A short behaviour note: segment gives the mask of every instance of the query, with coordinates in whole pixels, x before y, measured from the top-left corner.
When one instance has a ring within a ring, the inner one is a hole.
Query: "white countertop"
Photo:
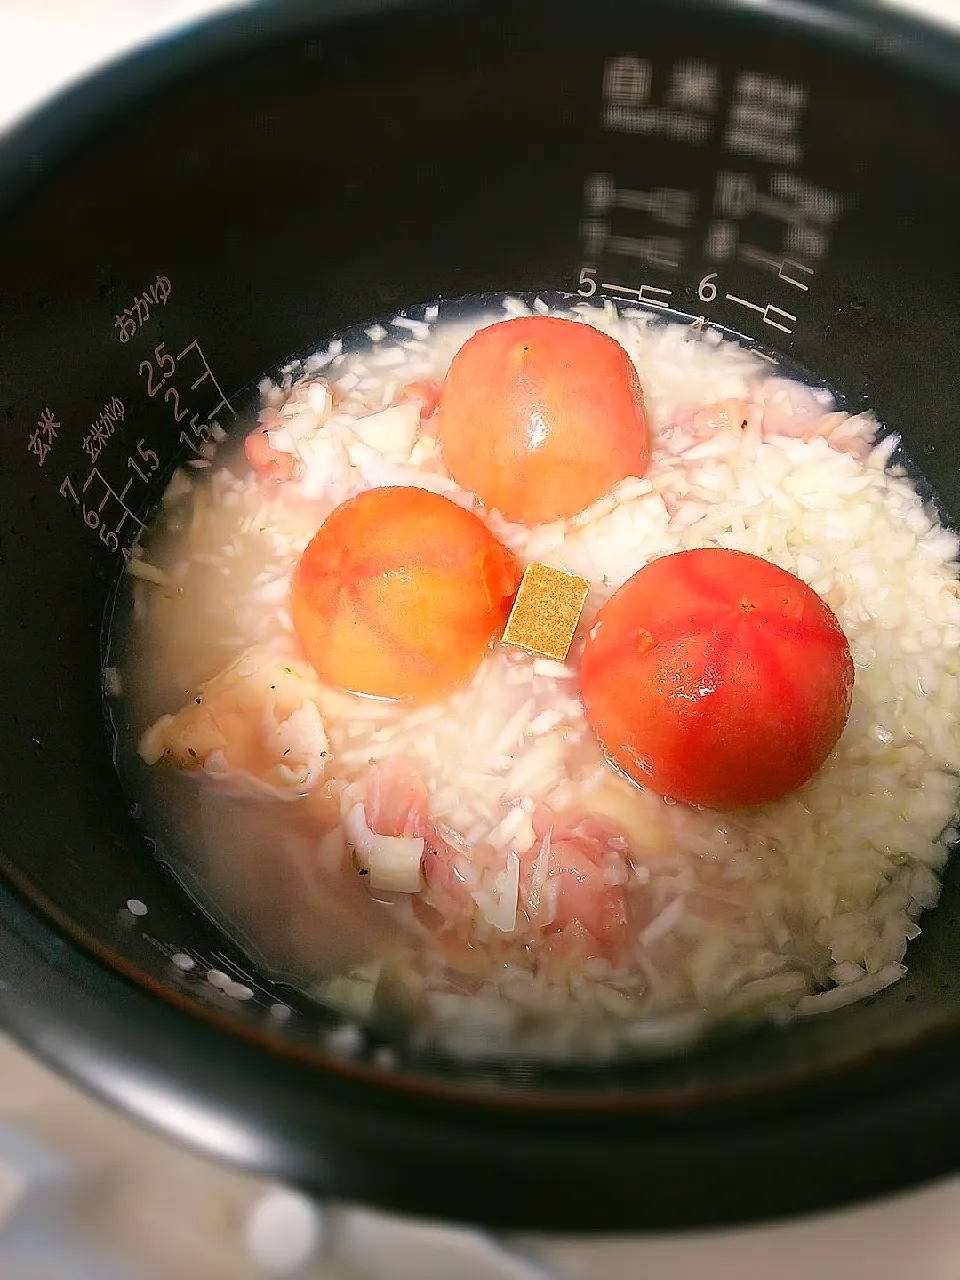
[[[243,1247],[243,1229],[249,1209],[269,1190],[264,1185],[185,1154],[76,1093],[0,1039],[0,1275],[5,1279],[79,1280],[77,1258],[54,1270],[16,1270],[20,1264],[4,1261],[5,1231],[12,1199],[4,1164],[3,1126],[11,1123],[75,1161],[94,1150],[106,1177],[88,1217],[92,1234],[125,1249],[164,1280],[245,1280],[261,1274]],[[960,1178],[902,1197],[851,1211],[789,1224],[735,1231],[571,1243],[557,1240],[524,1242],[568,1280],[834,1280],[955,1280],[960,1273]],[[0,0],[0,129],[93,66],[196,17],[233,6],[236,0]],[[445,1240],[446,1253],[430,1256],[430,1239],[418,1229],[406,1255],[393,1251],[386,1275],[402,1280],[486,1280],[509,1273],[484,1266],[471,1241]],[[960,0],[900,0],[900,8],[960,27]],[[307,1280],[333,1280],[358,1273],[326,1259],[295,1273]],[[372,1259],[376,1229],[365,1235]],[[106,1273],[90,1273],[92,1280],[107,1280]]]
[[[50,93],[99,64],[176,27],[215,12],[241,6],[242,0],[0,0],[0,127],[45,99]],[[960,0],[899,0],[891,6],[949,26],[960,26]],[[753,0],[772,5],[775,0]]]

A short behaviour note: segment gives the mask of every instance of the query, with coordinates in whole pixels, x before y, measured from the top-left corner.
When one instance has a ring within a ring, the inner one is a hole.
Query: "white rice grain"
[[[605,1009],[634,1047],[663,1048],[696,1034],[713,1012],[750,1013],[760,1005],[809,1017],[875,994],[898,979],[921,912],[936,905],[948,846],[956,840],[960,758],[960,597],[957,534],[939,525],[894,457],[900,442],[891,434],[874,443],[875,419],[835,412],[828,393],[790,383],[765,361],[706,327],[660,324],[650,313],[612,305],[576,304],[572,315],[619,340],[641,376],[655,441],[649,469],[571,520],[527,529],[490,514],[490,525],[525,565],[534,558],[590,580],[590,594],[570,660],[562,663],[503,646],[493,650],[470,683],[442,703],[409,711],[331,691],[319,707],[330,734],[331,776],[352,785],[377,761],[403,760],[424,777],[432,817],[450,846],[465,855],[474,843],[493,844],[507,860],[532,849],[539,808],[572,820],[606,808],[610,784],[624,788],[632,858],[629,874],[610,864],[611,888],[627,873],[632,889],[647,894],[651,913],[637,934],[628,972],[613,976],[595,965],[574,983],[551,983],[515,964],[503,982],[503,997],[528,1010]],[[827,764],[801,791],[756,811],[717,816],[627,788],[598,751],[577,696],[577,648],[597,608],[650,559],[689,549],[719,546],[758,554],[808,582],[834,609],[850,645],[856,669],[853,712]],[[550,311],[545,299],[510,298],[474,322],[440,323],[440,307],[367,327],[363,352],[346,351],[340,339],[261,389],[265,410],[285,415],[270,436],[302,456],[304,477],[284,491],[303,500],[299,508],[198,457],[176,473],[163,499],[167,519],[185,523],[168,554],[130,560],[135,612],[159,670],[176,661],[176,688],[210,677],[209,658],[260,641],[297,653],[287,601],[292,567],[327,510],[371,484],[418,484],[474,510],[476,501],[453,482],[429,433],[391,458],[369,444],[355,453],[357,416],[389,407],[399,388],[417,377],[440,379],[455,351],[479,324]],[[560,903],[548,832],[529,871],[525,911],[543,923],[554,919]],[[474,1017],[478,1001],[432,990],[444,977],[439,960],[420,979],[447,1024]],[[694,415],[730,398],[749,401],[748,430],[702,430]],[[510,919],[509,884],[477,887],[485,921]],[[770,970],[770,964],[799,945],[809,969]],[[332,416],[317,375],[321,371],[341,400]],[[182,594],[146,590],[145,584],[171,586]],[[694,997],[707,1012],[686,1011]]]

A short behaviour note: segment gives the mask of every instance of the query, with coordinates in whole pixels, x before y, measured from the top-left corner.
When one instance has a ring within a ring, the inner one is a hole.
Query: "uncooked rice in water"
[[[332,508],[370,486],[420,486],[477,511],[478,501],[450,478],[418,403],[398,394],[415,381],[439,380],[466,337],[484,323],[552,308],[514,298],[471,314],[436,306],[370,326],[261,384],[261,423],[273,451],[297,459],[298,479],[266,484],[237,457],[172,478],[159,517],[130,564],[133,605],[126,655],[112,656],[107,685],[131,700],[125,772],[148,796],[165,855],[187,869],[192,885],[267,966],[353,1014],[400,1008],[423,1040],[460,1053],[657,1051],[688,1042],[715,1019],[809,1016],[873,995],[899,979],[922,912],[935,905],[958,799],[960,753],[960,609],[957,536],[934,517],[872,415],[841,412],[829,392],[785,377],[777,367],[711,329],[608,303],[561,310],[617,339],[637,365],[653,435],[651,466],[572,519],[527,528],[481,512],[523,566],[536,561],[590,582],[579,632],[564,664],[496,644],[470,683],[442,700],[412,708],[332,690],[318,683],[298,646],[288,606],[292,568]],[[578,698],[578,657],[587,621],[644,563],[669,553],[705,546],[749,551],[795,574],[827,601],[842,625],[856,667],[852,711],[839,744],[809,784],[755,810],[720,812],[673,803],[627,781],[604,760]],[[582,837],[581,820],[607,823],[605,875],[638,905],[628,957],[615,963],[601,954],[573,960],[542,931],[556,909],[552,862],[558,842]],[[143,732],[144,759],[173,758],[188,771],[138,772],[133,749]],[[387,834],[371,820],[371,787],[384,805],[401,806]],[[442,857],[446,882],[439,898],[425,882],[424,860]],[[253,736],[231,735],[241,722],[259,725]],[[406,825],[404,806],[425,811]]]

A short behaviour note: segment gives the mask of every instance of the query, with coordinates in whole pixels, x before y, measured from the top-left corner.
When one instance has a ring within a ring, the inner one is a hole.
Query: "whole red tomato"
[[[396,486],[366,490],[335,508],[305,549],[292,578],[291,615],[303,648],[322,682],[360,693],[392,699],[422,700],[438,697],[471,678],[506,622],[522,573],[511,551],[499,541],[479,517],[438,494],[415,487]]]
[[[811,779],[839,739],[850,710],[854,671],[847,641],[833,612],[809,586],[779,567],[747,553],[716,548],[681,552],[654,560],[627,581],[599,612],[588,635],[581,668],[581,692],[587,718],[612,761],[638,783],[682,802],[718,808],[753,806],[779,798]]]
[[[446,465],[456,481],[509,520],[531,525],[571,517],[595,502],[627,476],[643,476],[649,461],[649,436],[642,389],[630,356],[615,340],[587,324],[552,316],[529,316],[497,323],[475,332],[455,355],[440,391],[436,433]]]

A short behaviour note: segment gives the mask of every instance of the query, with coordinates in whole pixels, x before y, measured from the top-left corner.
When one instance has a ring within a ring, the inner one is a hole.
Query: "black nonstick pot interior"
[[[35,1050],[117,1105],[212,1154],[317,1190],[432,1214],[559,1229],[693,1225],[806,1210],[903,1185],[954,1168],[960,1141],[960,883],[949,869],[943,900],[910,950],[908,978],[866,1004],[791,1027],[724,1037],[675,1058],[575,1070],[516,1063],[464,1066],[337,1026],[336,1016],[259,973],[153,856],[114,771],[101,682],[102,627],[124,552],[184,446],[170,397],[148,395],[151,366],[172,353],[183,405],[226,423],[224,403],[255,379],[345,328],[422,301],[502,290],[633,297],[706,317],[811,370],[900,433],[950,519],[960,515],[960,369],[956,258],[960,50],[947,39],[865,7],[548,0],[376,4],[338,3],[257,6],[161,44],[68,95],[6,142],[0,161],[0,601],[3,769],[0,773],[0,1022]],[[228,1000],[203,978],[214,967],[254,987],[252,1000]]]

